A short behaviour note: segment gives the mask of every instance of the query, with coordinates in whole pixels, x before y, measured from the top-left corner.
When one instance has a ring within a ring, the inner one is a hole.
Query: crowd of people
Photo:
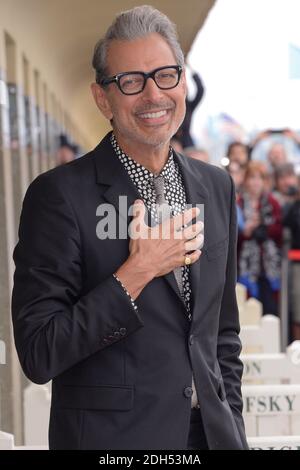
[[[228,164],[224,167],[232,176],[236,189],[236,196],[238,227],[238,282],[246,286],[249,296],[256,298],[262,303],[264,314],[280,315],[280,295],[282,271],[281,266],[283,254],[283,240],[289,240],[289,249],[300,250],[300,180],[296,161],[286,150],[283,144],[275,140],[270,146],[263,162],[252,157],[254,148],[262,141],[273,136],[275,130],[267,130],[260,133],[251,145],[247,145],[241,142],[235,141],[228,146],[226,154]],[[294,261],[290,264],[288,286],[288,307],[290,322],[290,339],[300,339],[300,291],[297,287],[300,283],[300,261]],[[188,156],[209,162],[209,155],[202,148],[180,148]],[[283,129],[276,132],[291,139],[300,147],[300,135],[290,129]],[[176,140],[174,144],[179,150],[180,144]]]

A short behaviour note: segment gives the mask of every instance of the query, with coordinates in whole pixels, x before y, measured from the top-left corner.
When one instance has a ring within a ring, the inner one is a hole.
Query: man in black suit
[[[184,118],[186,89],[183,54],[178,43],[174,26],[166,16],[151,7],[142,6],[119,15],[95,49],[93,63],[97,74],[92,90],[97,105],[114,128],[94,150],[77,160],[41,175],[30,185],[24,200],[19,232],[19,240],[14,253],[16,268],[12,303],[15,343],[24,372],[35,383],[44,383],[52,379],[52,400],[49,437],[50,449],[247,449],[242,414],[240,345],[238,312],[235,294],[236,270],[236,238],[235,193],[232,180],[223,170],[175,153],[168,144]],[[186,209],[186,204],[205,205],[204,230],[201,222],[192,222],[199,213],[197,208]],[[124,209],[119,196],[126,197],[127,207],[133,206],[133,219]],[[105,210],[110,214],[105,237]],[[130,222],[130,237],[122,235]],[[145,225],[146,214],[152,223]],[[164,236],[168,225],[169,237]]]

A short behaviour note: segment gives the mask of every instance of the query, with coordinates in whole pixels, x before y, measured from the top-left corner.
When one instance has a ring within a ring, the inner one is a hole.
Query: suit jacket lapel
[[[205,239],[205,213],[204,209],[209,197],[209,194],[202,177],[201,173],[196,165],[193,165],[194,162],[188,158],[174,153],[174,157],[178,164],[182,175],[186,192],[187,204],[195,206],[197,204],[203,204],[203,209],[201,206],[198,220],[204,221],[204,241]],[[194,319],[198,310],[199,312],[198,305],[200,288],[200,278],[201,256],[198,261],[190,266],[190,275],[192,295],[191,310]],[[195,171],[196,168],[199,171]]]
[[[95,155],[96,177],[97,183],[103,186],[103,191],[102,195],[107,201],[113,205],[121,217],[126,221],[128,226],[129,221],[128,210],[135,200],[140,198],[140,196],[137,189],[131,180],[125,169],[119,160],[110,142],[111,132],[99,143],[95,150]],[[120,203],[119,196],[127,196],[127,206],[126,208],[119,204]]]
[[[95,149],[96,155],[95,161],[96,169],[96,175],[97,183],[103,186],[103,191],[102,195],[108,202],[114,206],[120,217],[126,225],[126,231],[132,218],[132,216],[128,214],[129,209],[133,204],[136,199],[141,199],[141,196],[131,179],[123,165],[119,160],[111,144],[110,139],[112,132],[110,132],[100,143]],[[146,221],[154,223],[150,213],[146,207]],[[123,198],[120,200],[120,195]]]

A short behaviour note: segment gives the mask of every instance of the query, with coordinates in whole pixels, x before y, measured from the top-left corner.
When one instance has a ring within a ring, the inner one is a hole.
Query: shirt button
[[[187,387],[183,390],[185,391],[183,392],[185,397],[189,398],[193,395],[193,391],[192,387]]]
[[[125,328],[120,328],[119,331],[122,336],[125,336],[127,332],[127,329]]]

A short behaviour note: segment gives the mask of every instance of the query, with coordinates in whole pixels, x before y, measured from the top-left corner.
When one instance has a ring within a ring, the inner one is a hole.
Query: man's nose
[[[145,89],[144,87],[143,93],[143,97],[148,98],[146,99],[156,100],[157,98],[161,98],[162,94],[162,89],[161,91],[154,81],[155,80],[150,77],[149,77],[146,82]]]

